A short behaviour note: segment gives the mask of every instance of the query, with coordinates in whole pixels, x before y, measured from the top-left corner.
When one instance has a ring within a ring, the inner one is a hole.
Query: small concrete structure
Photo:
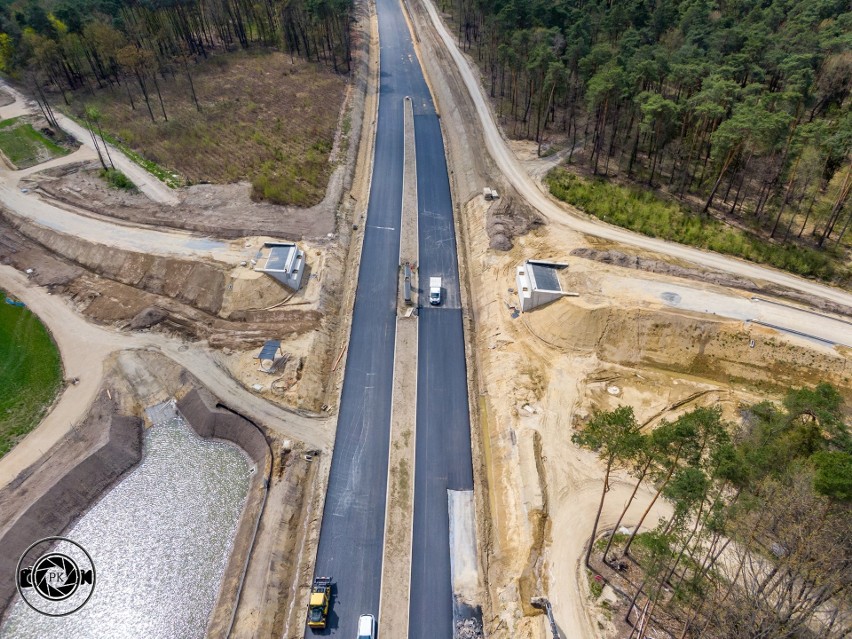
[[[294,291],[299,291],[305,267],[305,254],[295,243],[282,243],[266,242],[262,250],[258,253],[256,270],[267,274]],[[268,251],[264,261],[263,254]]]
[[[412,294],[412,270],[409,264],[405,263],[403,270],[404,283],[403,284],[403,295],[405,304],[409,306],[413,305]]]
[[[521,312],[527,312],[539,306],[549,303],[569,294],[563,290],[557,273],[568,266],[567,264],[546,261],[532,260],[526,260],[524,264],[516,268],[516,282]]]

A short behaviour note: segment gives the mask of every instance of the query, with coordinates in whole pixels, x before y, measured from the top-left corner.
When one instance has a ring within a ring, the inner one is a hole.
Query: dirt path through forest
[[[179,203],[179,199],[173,190],[130,159],[122,152],[110,145],[110,156],[116,167],[121,171],[147,196],[153,201],[165,205],[172,206]],[[4,81],[0,80],[0,87],[14,98],[15,102],[5,107],[0,107],[0,120],[19,115],[37,114],[37,108],[21,94]],[[64,115],[56,113],[56,120],[60,127],[82,144],[94,152],[94,146],[90,133],[83,127]]]
[[[454,61],[475,106],[479,125],[483,130],[488,151],[502,173],[525,200],[539,211],[553,224],[563,225],[577,231],[619,243],[653,251],[709,268],[769,282],[841,304],[852,306],[852,293],[823,285],[777,270],[703,250],[644,236],[595,220],[574,207],[557,201],[541,189],[522,166],[510,148],[496,123],[493,112],[485,97],[475,69],[459,50],[430,0],[423,0],[433,25]]]

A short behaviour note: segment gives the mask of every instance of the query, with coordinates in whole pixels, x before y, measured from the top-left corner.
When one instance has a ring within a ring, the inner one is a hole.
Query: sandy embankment
[[[600,496],[603,472],[596,454],[575,447],[570,438],[592,412],[629,404],[647,430],[696,406],[720,405],[727,420],[736,420],[742,405],[778,397],[785,388],[824,380],[834,383],[848,399],[852,394],[848,381],[852,365],[848,348],[820,344],[741,320],[672,306],[655,293],[660,289],[694,293],[707,299],[724,298],[730,307],[739,304],[748,294],[663,275],[647,274],[569,256],[583,238],[548,226],[516,240],[516,246],[506,254],[488,250],[485,202],[475,197],[463,210],[472,268],[481,272],[473,288],[477,327],[475,347],[484,390],[480,402],[487,457],[485,467],[490,515],[488,576],[494,616],[491,635],[542,639],[549,635],[541,616],[529,606],[530,596],[545,595],[552,601],[557,622],[566,635],[587,639],[610,635],[616,614],[601,608],[591,599],[582,559]],[[514,268],[528,257],[566,261],[569,266],[562,276],[564,288],[581,294],[523,314],[513,313]],[[628,497],[633,479],[621,471],[613,479],[601,520],[601,531],[612,525]],[[623,523],[629,526],[637,520],[650,495],[641,491]],[[663,500],[645,522],[652,527],[668,508]],[[618,599],[610,595],[610,609],[619,606]]]

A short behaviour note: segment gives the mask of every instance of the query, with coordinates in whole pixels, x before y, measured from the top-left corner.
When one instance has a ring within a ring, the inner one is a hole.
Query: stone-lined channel
[[[172,402],[148,410],[153,424],[144,434],[144,454],[141,463],[96,503],[65,535],[84,546],[91,556],[97,569],[97,586],[91,599],[83,608],[69,616],[54,618],[38,614],[17,597],[0,634],[4,639],[40,639],[50,636],[72,636],[80,639],[109,637],[113,639],[148,637],[191,639],[203,637],[214,605],[255,468],[248,456],[232,443],[205,440],[198,436],[176,411]]]

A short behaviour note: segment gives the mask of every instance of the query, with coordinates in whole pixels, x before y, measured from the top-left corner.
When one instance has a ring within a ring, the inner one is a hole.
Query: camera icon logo
[[[86,550],[78,543],[64,537],[50,537],[35,542],[23,554],[18,562],[16,583],[19,594],[28,605],[39,613],[51,616],[63,616],[73,613],[87,603],[93,592],[95,584],[95,569],[91,558]]]

